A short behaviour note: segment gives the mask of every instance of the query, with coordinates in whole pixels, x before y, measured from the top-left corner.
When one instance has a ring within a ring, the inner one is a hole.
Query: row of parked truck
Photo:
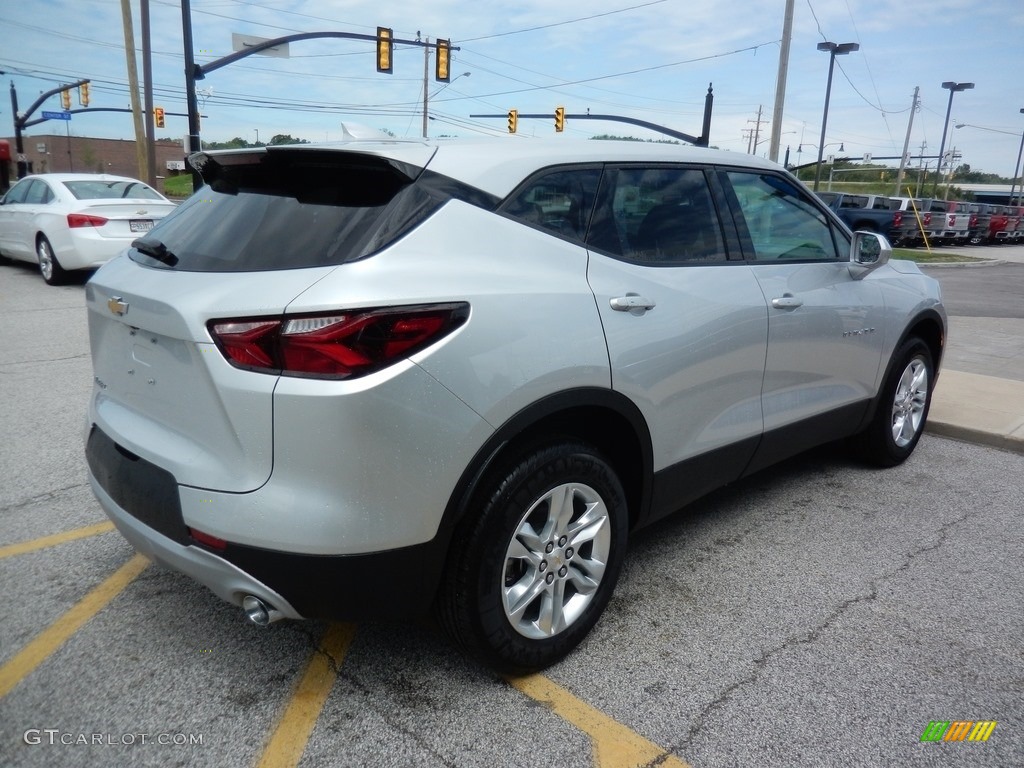
[[[1005,205],[926,198],[892,197],[877,195],[861,195],[827,192],[820,192],[818,196],[830,206],[851,229],[872,231],[885,235],[894,246],[913,247],[924,244],[937,245],[1014,243],[1024,242],[1024,205]]]

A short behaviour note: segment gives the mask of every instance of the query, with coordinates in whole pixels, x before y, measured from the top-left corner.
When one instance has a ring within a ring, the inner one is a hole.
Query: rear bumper
[[[207,587],[224,600],[240,607],[246,595],[258,596],[279,615],[273,618],[304,618],[281,594],[227,561],[198,546],[183,545],[162,534],[133,516],[117,504],[90,472],[90,481],[93,491],[101,506],[123,536],[140,553],[173,570],[181,572]]]
[[[88,434],[86,454],[89,466],[89,480],[98,502],[123,536],[140,553],[203,584],[222,599],[240,607],[246,595],[256,596],[273,609],[272,618],[354,620],[406,620],[424,615],[431,606],[442,572],[447,535],[438,535],[428,542],[398,549],[354,555],[326,555],[289,552],[228,543],[226,550],[213,550],[193,540],[182,516],[179,496],[181,489],[170,474],[121,448],[96,426]]]

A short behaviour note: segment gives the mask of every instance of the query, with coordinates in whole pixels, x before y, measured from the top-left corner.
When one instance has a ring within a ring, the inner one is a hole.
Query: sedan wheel
[[[45,236],[40,235],[37,244],[37,256],[40,272],[46,283],[50,285],[60,285],[66,280],[66,273],[59,263],[50,243]]]
[[[590,446],[563,442],[537,450],[491,476],[483,495],[477,495],[453,544],[444,590],[439,603],[441,621],[456,642],[488,663],[514,673],[537,669],[555,662],[580,643],[601,615],[614,589],[624,556],[628,523],[624,491],[612,467]]]

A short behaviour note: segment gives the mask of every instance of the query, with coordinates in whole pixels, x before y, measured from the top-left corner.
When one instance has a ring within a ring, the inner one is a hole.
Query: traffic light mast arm
[[[564,120],[598,120],[628,123],[649,129],[698,146],[708,146],[708,141],[706,137],[697,137],[653,123],[633,118],[613,115],[581,114],[573,114],[565,113]],[[517,119],[541,119],[550,120],[553,113],[517,113]],[[495,118],[506,117],[506,114],[471,114],[469,118]]]
[[[20,129],[29,125],[28,120],[34,111],[49,97],[63,91],[71,89],[90,82],[87,78],[70,84],[63,85],[45,92],[37,98],[30,107],[22,112],[22,115],[15,115],[15,126]]]
[[[325,38],[334,38],[364,40],[376,43],[378,39],[377,35],[343,32],[314,32],[295,34],[261,42],[203,65],[194,64],[194,79],[201,80],[207,74],[234,62],[272,47],[302,40]],[[393,44],[399,44],[429,48],[437,48],[439,44],[416,40],[394,39],[389,40]],[[459,47],[450,45],[447,40],[443,42],[449,51],[459,51]]]

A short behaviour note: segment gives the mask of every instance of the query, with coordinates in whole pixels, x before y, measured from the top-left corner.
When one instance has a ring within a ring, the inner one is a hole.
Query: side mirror
[[[851,245],[850,258],[850,274],[855,279],[860,279],[888,262],[892,254],[892,248],[885,236],[869,231],[857,231],[854,235]]]

